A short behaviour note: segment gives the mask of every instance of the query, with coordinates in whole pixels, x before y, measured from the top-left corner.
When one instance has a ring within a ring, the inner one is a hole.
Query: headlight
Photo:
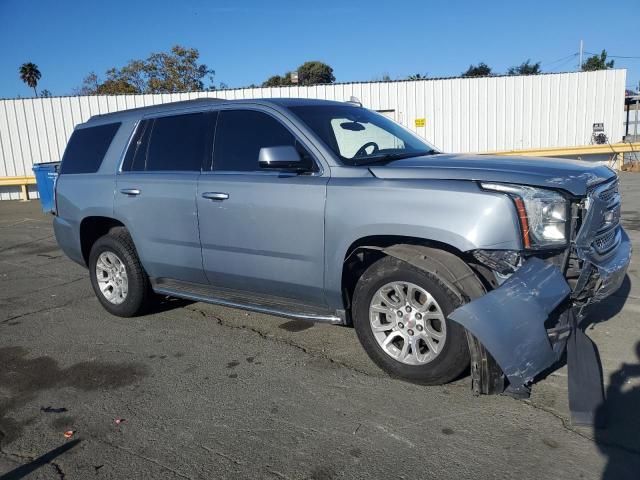
[[[566,237],[567,203],[566,199],[560,194],[550,190],[524,186],[494,183],[481,183],[482,188],[506,193],[510,195],[515,204],[519,219],[525,248],[540,248],[566,245],[567,241]]]

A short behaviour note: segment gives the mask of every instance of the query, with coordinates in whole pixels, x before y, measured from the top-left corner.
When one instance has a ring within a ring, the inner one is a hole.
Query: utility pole
[[[579,55],[579,61],[578,70],[582,70],[583,60],[583,41],[581,38],[580,42]]]

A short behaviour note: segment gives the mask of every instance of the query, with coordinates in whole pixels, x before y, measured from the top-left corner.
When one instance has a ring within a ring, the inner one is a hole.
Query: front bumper
[[[571,290],[560,270],[555,266],[537,258],[531,258],[526,262],[498,288],[477,299],[458,308],[448,317],[472,333],[483,345],[495,360],[509,381],[511,389],[518,390],[527,387],[538,373],[552,365],[558,358],[545,327],[545,323],[550,314],[569,297]]]
[[[626,232],[620,226],[620,243],[610,257],[598,262],[592,263],[592,270],[591,274],[595,277],[596,284],[593,294],[592,301],[597,302],[609,296],[617,291],[623,283],[626,273],[631,261],[632,249],[631,242]]]

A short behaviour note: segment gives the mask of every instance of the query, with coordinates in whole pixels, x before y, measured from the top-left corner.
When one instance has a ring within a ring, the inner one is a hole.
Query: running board
[[[192,284],[163,278],[159,279],[151,279],[152,288],[155,293],[190,300],[250,311],[258,313],[314,322],[320,322],[341,325],[346,324],[345,319],[338,315],[332,315],[318,311],[314,312],[318,308],[298,303],[305,308],[306,312],[297,312],[286,308],[296,304],[291,300],[280,302],[276,299],[264,297],[260,303],[253,304],[239,301],[240,292],[230,291],[231,295],[222,294],[223,292],[206,285]],[[233,295],[233,299],[227,298]]]

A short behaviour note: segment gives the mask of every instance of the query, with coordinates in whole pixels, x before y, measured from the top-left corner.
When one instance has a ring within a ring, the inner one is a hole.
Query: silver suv
[[[147,309],[154,293],[302,319],[354,326],[362,345],[377,364],[392,375],[427,384],[440,384],[456,378],[470,365],[474,387],[478,392],[501,391],[507,383],[511,392],[523,393],[537,374],[558,361],[572,332],[577,332],[573,312],[616,291],[623,279],[631,257],[630,241],[619,223],[620,199],[617,176],[610,168],[569,160],[445,154],[396,123],[357,104],[301,99],[227,101],[204,99],[98,115],[76,128],[66,149],[57,181],[55,231],[59,245],[71,259],[89,268],[92,285],[101,304],[114,315],[135,316]]]

